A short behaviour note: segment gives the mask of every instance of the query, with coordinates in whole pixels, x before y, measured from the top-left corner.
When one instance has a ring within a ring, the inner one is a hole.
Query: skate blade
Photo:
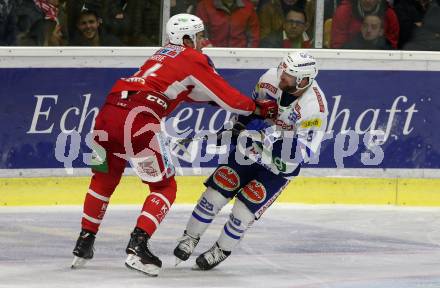
[[[152,277],[156,277],[159,275],[160,269],[160,268],[154,265],[150,264],[143,264],[138,256],[131,254],[129,254],[126,259],[125,264],[127,268],[141,272],[147,275]]]
[[[90,260],[88,259],[83,258],[76,256],[75,255],[71,265],[71,269],[77,269],[82,267]]]
[[[191,270],[198,271],[204,271],[196,264],[194,264],[191,268]]]

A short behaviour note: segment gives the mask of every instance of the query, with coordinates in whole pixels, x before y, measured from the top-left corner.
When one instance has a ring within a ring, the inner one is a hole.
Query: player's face
[[[199,51],[201,51],[201,48],[205,47],[204,42],[205,40],[203,30],[202,32],[198,32],[196,35],[196,43],[195,43],[188,37],[189,38],[184,38],[184,44],[185,46],[193,48]]]
[[[363,36],[364,39],[369,41],[374,40],[382,36],[383,34],[382,24],[381,19],[377,16],[375,15],[365,16],[361,29],[361,32]]]
[[[204,32],[202,31],[203,32],[198,32],[196,35],[196,49],[200,51],[203,47],[207,47],[206,46],[205,42],[206,40],[204,36]]]
[[[279,88],[283,91],[291,94],[295,94],[297,96],[302,94],[301,89],[300,92],[297,92],[299,90],[296,88],[297,84],[296,85],[297,78],[294,76],[290,75],[285,72],[283,72],[280,77]],[[308,78],[304,78],[299,84],[298,87],[300,88],[305,87],[308,83],[309,82]]]
[[[77,26],[79,30],[86,39],[93,39],[98,33],[99,22],[98,22],[97,18],[93,15],[82,15],[79,20]]]
[[[279,87],[282,91],[290,93],[294,93],[296,90],[296,77],[288,74],[287,73],[283,71],[280,77]]]

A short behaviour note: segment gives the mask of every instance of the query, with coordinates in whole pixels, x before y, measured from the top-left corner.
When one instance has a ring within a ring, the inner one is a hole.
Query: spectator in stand
[[[58,24],[53,32],[49,45],[54,46],[63,46],[68,44],[68,19],[66,9],[67,1],[65,0],[59,0],[58,10],[58,14],[57,18],[58,20]]]
[[[274,33],[282,32],[283,28],[285,15],[291,10],[301,10],[306,11],[306,14],[308,21],[306,24],[306,29],[313,30],[312,24],[314,17],[314,1],[300,0],[270,0],[265,2],[263,1],[261,2],[260,7],[258,11],[258,15],[260,23],[260,37],[262,40],[270,35]]]
[[[197,6],[196,13],[205,23],[208,37],[213,45],[217,47],[250,47],[257,48],[260,40],[259,31],[259,24],[258,17],[255,11],[254,6],[250,0],[201,0]]]
[[[170,3],[171,8],[170,11],[171,16],[182,13],[193,14],[195,13],[195,9],[197,4],[197,0],[171,0]]]
[[[331,48],[341,48],[344,44],[348,42],[360,32],[363,19],[366,15],[376,14],[384,19],[384,26],[385,36],[391,44],[393,48],[397,48],[397,45],[399,37],[399,23],[396,15],[393,9],[386,0],[343,0],[336,10],[336,11],[333,17],[331,39]]]
[[[83,10],[91,10],[96,12],[99,18],[100,25],[102,22],[102,17],[104,9],[104,0],[66,0],[66,14],[69,16],[67,17],[68,23],[67,21],[68,38],[71,40],[76,38],[80,35],[74,35],[78,33],[77,26],[77,21],[80,15]]]
[[[424,16],[431,3],[431,0],[394,0],[394,8],[399,20],[400,32],[398,46],[399,50],[412,38],[413,32],[417,27],[421,27]]]
[[[391,45],[388,40],[384,36],[383,19],[376,15],[372,15],[365,16],[361,27],[361,32],[356,35],[350,42],[344,44],[342,48],[347,49],[358,49],[381,50],[386,50],[393,49]]]
[[[16,11],[17,17],[17,26],[19,31],[17,35],[17,46],[47,46],[52,45],[56,46],[63,45],[60,35],[60,28],[58,17],[58,12],[59,0],[24,0],[19,3]]]
[[[306,32],[306,28],[307,18],[305,12],[302,10],[296,10],[292,9],[286,14],[283,25],[284,30],[279,32],[275,31],[267,37],[263,39],[260,44],[260,47],[269,48],[311,48],[312,44]]]
[[[7,0],[0,0],[0,46],[15,45],[16,41],[16,37],[17,29],[16,25],[17,20],[15,12],[15,1]]]
[[[405,50],[415,50],[436,51],[440,51],[440,0],[435,0],[437,1],[433,1],[426,13],[421,27],[416,29],[413,34],[413,37],[404,47]]]
[[[92,10],[84,9],[80,14],[77,22],[77,26],[78,32],[75,37],[70,43],[71,46],[123,46],[119,39],[114,36],[110,34],[105,33],[100,27],[101,26],[97,12]]]
[[[143,0],[106,0],[104,8],[103,22],[105,30],[109,33],[117,37],[124,45],[133,46],[142,45],[138,42],[142,37],[143,32],[142,21],[142,2],[146,2]]]
[[[333,17],[333,15],[335,12],[336,8],[340,5],[341,1],[342,0],[324,0],[324,21]]]

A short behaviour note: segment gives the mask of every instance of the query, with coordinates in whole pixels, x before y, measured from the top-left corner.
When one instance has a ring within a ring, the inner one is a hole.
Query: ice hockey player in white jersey
[[[278,68],[272,68],[261,76],[253,94],[254,98],[276,100],[278,104],[278,115],[273,120],[255,119],[242,116],[234,126],[234,131],[241,131],[236,148],[230,151],[227,164],[219,166],[205,182],[207,188],[201,196],[189,219],[185,230],[174,251],[178,263],[187,260],[193,252],[201,237],[218,213],[232,198],[236,198],[228,220],[223,227],[218,239],[211,248],[197,257],[195,267],[204,270],[210,270],[226,259],[243,237],[247,229],[260,217],[282,192],[292,178],[299,174],[301,163],[307,162],[311,155],[318,152],[326,128],[328,112],[326,98],[315,79],[318,72],[315,59],[308,52],[293,52],[284,57]],[[251,145],[247,146],[249,142],[245,137],[252,137]],[[242,159],[251,159],[250,164]]]

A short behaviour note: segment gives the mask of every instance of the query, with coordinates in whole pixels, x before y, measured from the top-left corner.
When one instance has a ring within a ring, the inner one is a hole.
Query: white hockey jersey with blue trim
[[[284,107],[281,100],[283,92],[278,88],[279,80],[276,68],[272,68],[260,77],[253,94],[253,99],[275,99],[278,104],[278,115],[276,119],[272,120],[266,119],[266,123],[274,128],[278,131],[292,131],[285,134],[296,135],[297,145],[300,145],[303,161],[300,162],[308,162],[311,155],[317,153],[320,148],[320,144],[323,138],[326,129],[328,113],[327,102],[324,94],[315,80],[302,95]],[[286,163],[288,167],[279,166],[279,163],[274,163],[279,173],[288,174],[296,169],[298,165]],[[284,163],[281,151],[272,151],[274,159],[278,156]],[[279,142],[278,145],[274,145],[273,150],[282,148]],[[292,95],[285,95],[288,97],[296,97]],[[275,173],[274,169],[270,169]],[[291,155],[292,159],[295,156]]]

